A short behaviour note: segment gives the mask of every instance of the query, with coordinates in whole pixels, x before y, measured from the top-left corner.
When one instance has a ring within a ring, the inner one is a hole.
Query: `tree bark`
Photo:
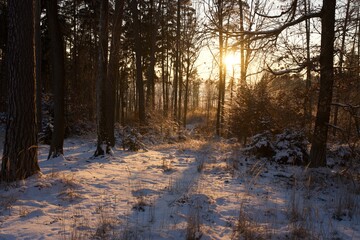
[[[310,154],[310,167],[317,167],[326,166],[326,147],[328,132],[328,128],[333,90],[334,74],[333,70],[334,36],[335,12],[336,0],[323,0],[322,16],[321,17],[322,25],[321,42],[320,65],[320,88],[317,112],[314,133],[313,132],[312,144]]]
[[[178,85],[178,108],[177,121],[180,127],[181,125],[182,106],[183,84],[183,70],[182,63],[180,67],[179,65]],[[181,55],[179,59],[182,59],[182,57]],[[182,60],[178,63],[182,62],[181,63],[183,62]],[[182,55],[181,53],[178,54]]]
[[[15,0],[8,0],[8,24],[9,24],[7,45],[8,49],[7,60],[9,83],[8,111],[6,132],[2,162],[1,174],[1,178],[6,181],[12,181],[24,179],[40,171],[37,158],[37,133],[36,110],[36,87],[35,82],[36,78],[35,59],[35,0],[25,0],[21,1]]]
[[[57,1],[53,0],[47,0],[47,14],[49,31],[50,39],[50,45],[52,50],[51,61],[51,73],[53,86],[54,100],[54,128],[48,159],[52,157],[56,157],[63,154],[64,131],[65,127],[64,116],[64,82],[65,77],[64,56],[64,48],[63,37],[61,33],[60,26],[58,20],[57,5]]]
[[[42,69],[41,65],[42,57],[41,31],[40,26],[41,4],[41,0],[36,0],[35,21],[35,37],[36,59],[36,93],[37,117],[37,121],[38,131],[39,133],[42,129],[42,74],[41,76]]]
[[[306,72],[306,95],[304,101],[304,129],[305,127],[307,133],[310,135],[311,123],[312,123],[311,118],[312,120],[312,106],[311,85],[311,80],[312,82],[311,73],[311,64],[310,33],[310,19],[305,20],[306,30],[306,59],[307,63]],[[305,14],[308,14],[310,6],[310,4],[308,0],[304,0],[304,4]]]
[[[138,5],[137,0],[132,0],[131,5],[131,10],[133,15],[134,35],[136,62],[136,86],[138,105],[139,116],[139,120],[141,125],[144,125],[146,121],[145,109],[145,105],[144,86],[142,72],[142,49],[141,45],[140,24],[139,16],[137,5]]]
[[[7,8],[6,1],[2,1],[0,7],[0,11],[2,11],[2,13],[0,16],[0,47],[2,51],[1,50],[0,73],[0,93],[1,91],[0,98],[0,111],[5,112],[6,110],[6,103],[8,92],[8,78],[6,70],[6,52],[7,30],[7,26],[8,24],[6,19],[7,15]]]
[[[335,86],[337,85],[339,86],[337,88],[335,87],[334,94],[334,101],[339,102],[340,100],[340,96],[339,89],[338,89],[341,85],[342,84],[338,81],[342,79],[343,79],[343,68],[344,60],[345,46],[346,34],[348,30],[348,25],[350,6],[350,0],[347,0],[346,8],[346,12],[342,32],[341,41],[341,45],[339,57],[339,77],[341,78],[337,78],[338,80],[337,79],[338,84],[335,83]],[[333,125],[337,127],[338,121],[339,108],[336,104],[336,106],[334,106],[334,116]],[[337,132],[337,128],[335,127],[334,127],[332,132],[334,137],[335,137]]]
[[[245,58],[245,41],[244,34],[240,34],[240,84],[241,86],[245,86],[246,84],[246,77]],[[243,0],[239,0],[240,16],[240,32],[243,32],[244,30],[244,15]]]
[[[190,74],[190,57],[188,57],[188,58],[186,62],[187,64],[186,69],[185,86],[184,106],[183,121],[183,127],[186,128],[187,121],[188,103],[189,88]],[[189,56],[189,54],[188,52],[188,56]]]
[[[106,130],[106,126],[105,95],[106,95],[105,88],[105,84],[107,80],[108,50],[108,7],[109,3],[108,0],[102,0],[100,6],[100,15],[99,32],[98,55],[98,65],[97,88],[96,90],[97,102],[97,148],[94,154],[95,157],[106,154],[104,149],[102,145],[105,144],[107,149],[105,150],[109,152],[108,145],[108,138]]]
[[[149,75],[147,83],[147,107],[153,110],[154,110],[155,106],[155,68],[156,60],[155,55],[157,28],[158,28],[156,18],[155,20],[156,14],[154,3],[154,0],[150,0],[150,24],[151,28],[150,33],[150,58],[149,71]]]
[[[174,119],[177,120],[179,119],[177,107],[178,107],[178,90],[179,86],[180,58],[180,31],[181,23],[180,19],[181,13],[181,1],[179,0],[177,2],[177,18],[176,23],[177,21],[176,28],[176,44],[175,61],[174,80],[173,98],[174,104],[173,103],[174,111]]]
[[[224,94],[223,90],[225,85],[223,77],[224,77],[223,56],[224,47],[223,26],[223,4],[222,0],[218,0],[218,22],[219,30],[218,28],[219,34],[218,40],[219,42],[219,72],[218,93],[217,107],[216,120],[216,134],[217,136],[221,136],[222,131],[222,127],[223,111],[224,106],[223,104]]]
[[[122,23],[124,3],[124,0],[116,0],[115,5],[114,22],[113,20],[112,36],[110,52],[110,56],[108,70],[108,75],[106,87],[107,94],[106,95],[107,100],[106,103],[106,117],[106,129],[108,140],[109,147],[114,147],[115,143],[114,129],[115,113],[115,104],[116,88],[115,84],[117,79],[119,79],[119,74],[120,48],[120,42]]]

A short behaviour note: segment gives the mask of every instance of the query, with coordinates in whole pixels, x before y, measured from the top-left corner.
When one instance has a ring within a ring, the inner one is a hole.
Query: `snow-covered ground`
[[[115,149],[113,155],[102,158],[92,158],[96,142],[94,137],[68,138],[65,143],[65,157],[47,160],[48,146],[43,145],[39,146],[39,159],[42,173],[20,182],[0,185],[0,239],[171,239],[360,239],[360,185],[353,169],[345,171],[325,169],[309,170],[302,167],[280,165],[247,157],[242,154],[238,145],[220,141],[189,140],[179,143],[154,146],[147,151],[132,152]]]

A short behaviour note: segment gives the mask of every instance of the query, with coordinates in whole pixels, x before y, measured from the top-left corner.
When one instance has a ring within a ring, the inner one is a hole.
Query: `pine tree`
[[[9,87],[8,110],[7,123],[1,172],[1,178],[6,181],[13,181],[26,178],[40,171],[37,158],[37,136],[35,78],[36,80],[35,61],[35,0],[25,0],[21,1],[15,0],[8,0],[8,25],[9,23],[7,46],[8,51],[7,56],[7,68],[9,80]]]

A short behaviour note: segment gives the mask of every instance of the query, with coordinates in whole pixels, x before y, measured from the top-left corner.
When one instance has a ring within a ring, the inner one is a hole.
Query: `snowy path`
[[[208,143],[195,141],[173,145],[165,145],[146,152],[126,152],[115,149],[114,156],[105,158],[91,158],[94,150],[94,139],[71,139],[66,142],[66,158],[46,160],[47,146],[40,147],[40,162],[42,173],[40,177],[33,177],[24,181],[9,185],[2,185],[6,190],[0,190],[0,239],[28,239],[87,238],[94,235],[99,238],[110,238],[116,235],[126,236],[127,238],[174,239],[185,239],[186,230],[189,220],[189,210],[195,203],[200,206],[204,200],[207,205],[210,200],[202,191],[199,181],[202,163],[208,161],[214,152]]]
[[[317,172],[314,179],[310,179],[306,169],[297,167],[273,165],[263,161],[248,160],[238,152],[236,145],[219,142],[209,142],[193,140],[171,145],[160,145],[148,151],[129,152],[116,149],[113,156],[104,158],[91,158],[95,148],[95,139],[70,139],[66,141],[66,157],[46,161],[48,146],[40,146],[40,163],[43,174],[11,185],[1,184],[0,189],[0,239],[138,239],[185,239],[189,236],[205,239],[229,239],[241,237],[251,239],[360,239],[360,210],[358,185],[349,186],[348,182],[328,170]]]

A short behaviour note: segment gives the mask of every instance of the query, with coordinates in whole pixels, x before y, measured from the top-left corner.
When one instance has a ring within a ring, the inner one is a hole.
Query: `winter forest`
[[[0,239],[8,240],[27,239],[132,239],[224,239],[360,239],[360,2],[355,0],[45,0],[0,0],[0,215]]]

